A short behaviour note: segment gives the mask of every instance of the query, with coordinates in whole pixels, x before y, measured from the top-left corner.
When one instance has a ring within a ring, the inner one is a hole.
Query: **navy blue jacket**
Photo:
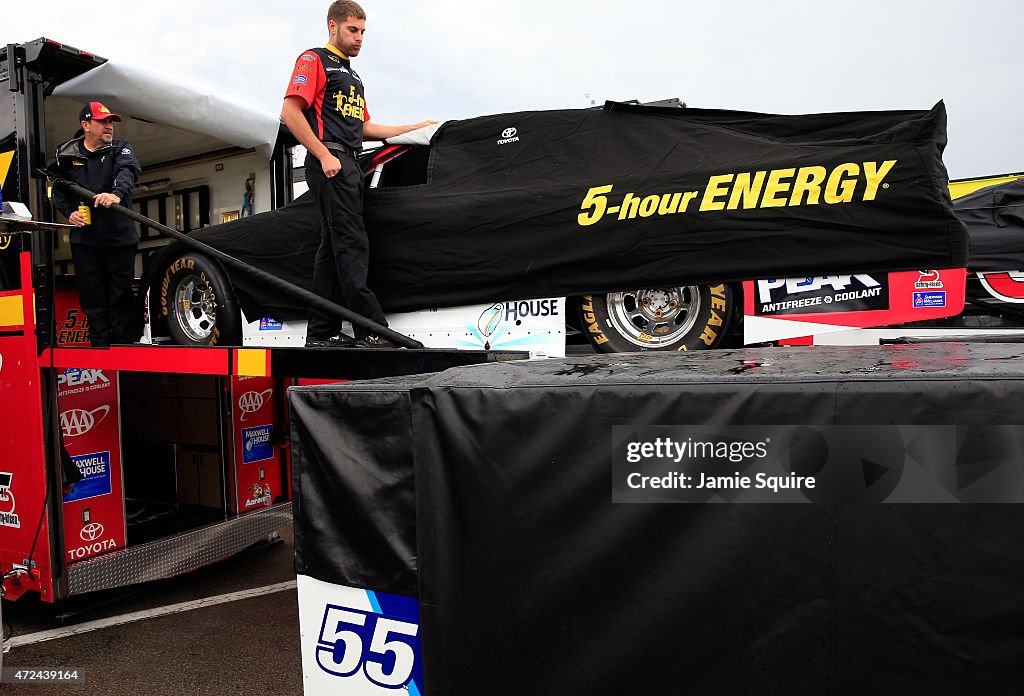
[[[120,197],[122,206],[131,208],[131,193],[142,167],[134,154],[131,145],[123,140],[113,140],[111,144],[90,152],[84,148],[83,137],[77,137],[59,146],[51,169],[63,177],[78,184],[95,193],[113,193]],[[71,229],[70,238],[71,243],[100,246],[118,246],[138,243],[138,235],[134,223],[124,215],[103,207],[92,207],[92,201],[84,200],[59,186],[53,186],[52,202],[66,217],[76,210],[81,202],[90,205],[92,224],[82,228]]]

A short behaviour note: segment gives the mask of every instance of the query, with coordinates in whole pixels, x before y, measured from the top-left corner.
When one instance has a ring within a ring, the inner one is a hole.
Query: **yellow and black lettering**
[[[772,170],[765,186],[761,207],[785,207],[788,203],[788,198],[778,198],[778,194],[785,194],[789,192],[790,184],[787,180],[795,174],[795,169],[791,168]]]
[[[592,340],[595,344],[605,344],[609,339],[599,327],[596,316],[593,311],[593,301],[592,296],[584,296],[584,301],[581,305],[583,319],[587,326],[588,331],[595,335]]]
[[[343,117],[350,118],[354,118],[361,121],[365,120],[364,116],[365,112],[365,101],[363,97],[355,93],[355,86],[350,86],[350,91],[347,96],[341,91],[337,92],[335,99],[336,101],[336,109]]]
[[[765,171],[759,171],[754,173],[753,179],[751,179],[751,173],[747,172],[737,174],[727,208],[731,210],[737,209],[740,197],[742,197],[742,204],[744,209],[751,209],[757,207],[766,173]]]
[[[817,165],[712,175],[703,190],[648,194],[627,191],[617,206],[610,197],[615,187],[611,184],[591,187],[584,197],[577,220],[580,226],[594,225],[607,215],[616,215],[618,220],[674,215],[688,212],[690,201],[701,197],[697,212],[711,212],[826,204],[831,205],[851,203],[857,201],[867,202],[876,200],[879,190],[890,187],[884,181],[899,161],[893,159],[880,162],[869,161],[840,163],[831,169]]]
[[[806,193],[806,204],[815,205],[819,203],[821,192],[821,185],[825,178],[828,171],[823,167],[819,166],[801,167],[797,173],[789,203],[790,206],[797,206],[802,204]]]
[[[728,184],[733,181],[734,175],[730,174],[720,175],[710,177],[699,209],[701,211],[716,211],[723,210],[726,205],[725,201],[719,202],[717,199],[728,195],[729,191]]]

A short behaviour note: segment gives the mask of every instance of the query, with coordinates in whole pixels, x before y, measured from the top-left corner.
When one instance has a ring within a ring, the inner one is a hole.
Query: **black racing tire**
[[[726,283],[714,285],[698,285],[634,290],[580,297],[581,329],[597,353],[614,353],[646,351],[677,351],[700,350],[723,347],[728,342],[739,307],[741,294]]]
[[[241,345],[241,315],[233,289],[226,275],[216,262],[199,253],[185,253],[172,259],[163,272],[157,291],[158,302],[157,311],[166,323],[168,331],[174,343],[187,346]]]

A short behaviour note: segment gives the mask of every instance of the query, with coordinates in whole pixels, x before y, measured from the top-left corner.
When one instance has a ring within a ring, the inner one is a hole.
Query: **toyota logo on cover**
[[[80,536],[83,541],[90,542],[102,537],[105,531],[103,525],[97,522],[93,522],[83,526],[80,532]]]
[[[243,394],[239,397],[238,406],[242,412],[241,421],[245,421],[248,414],[252,414],[258,412],[263,406],[265,402],[273,393],[273,389],[268,389],[261,392],[250,391]]]
[[[497,144],[500,145],[519,141],[519,137],[517,135],[517,128],[513,127],[510,127],[503,130],[501,134],[501,139],[497,140]]]

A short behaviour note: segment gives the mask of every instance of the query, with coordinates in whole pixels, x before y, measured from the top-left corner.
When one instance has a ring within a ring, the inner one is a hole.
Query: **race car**
[[[370,283],[396,328],[439,348],[454,330],[432,320],[447,316],[455,326],[455,346],[510,347],[527,345],[532,335],[551,333],[551,322],[535,330],[531,317],[572,325],[600,351],[710,349],[734,339],[742,310],[741,282],[748,278],[962,268],[966,260],[966,233],[949,200],[941,158],[946,117],[941,103],[930,110],[785,116],[609,103],[604,109],[524,112],[446,122],[434,132],[409,133],[361,156],[366,179],[365,216],[371,243]],[[238,344],[266,325],[273,331],[304,320],[308,307],[243,275],[227,273],[212,257],[172,244],[142,284],[149,288],[154,318],[178,344]],[[307,289],[319,239],[319,217],[311,198],[304,195],[286,208],[193,232],[193,238]]]

